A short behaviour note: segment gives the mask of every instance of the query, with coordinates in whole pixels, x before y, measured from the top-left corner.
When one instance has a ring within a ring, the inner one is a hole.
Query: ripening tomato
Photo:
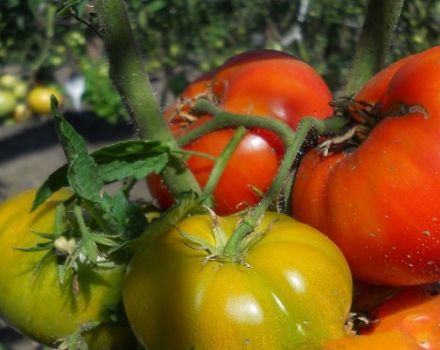
[[[210,215],[198,215],[186,218],[179,225],[158,238],[140,247],[129,264],[123,290],[123,297],[128,318],[134,332],[144,347],[152,350],[167,349],[299,349],[308,350],[319,349],[326,340],[340,337],[345,334],[344,326],[350,307],[352,288],[350,271],[341,252],[328,238],[312,228],[284,215],[268,212],[257,228],[263,235],[245,254],[241,262],[229,261],[197,248],[194,243],[203,240],[212,245],[218,245],[213,236],[214,225]],[[241,218],[237,215],[228,217],[218,217],[217,232],[221,231],[224,235],[223,240],[227,240]],[[195,237],[194,242],[188,241],[188,235]]]
[[[275,118],[283,121],[294,130],[302,116],[322,118],[331,115],[332,110],[329,104],[332,97],[328,88],[320,76],[307,64],[285,53],[269,50],[257,50],[239,55],[231,59],[218,69],[198,79],[183,92],[178,102],[165,112],[175,136],[180,136],[192,129],[198,116],[191,114],[191,104],[197,97],[204,97],[216,102],[219,108],[233,113]],[[229,161],[214,192],[215,211],[222,215],[234,213],[258,202],[261,194],[268,189],[277,170],[284,151],[282,143],[276,135],[266,130],[256,129],[248,132]],[[183,148],[189,150],[207,153],[213,156],[219,156],[234,133],[234,129],[224,129],[205,135]],[[187,165],[203,188],[213,168],[213,160],[192,155]],[[167,207],[173,202],[159,176],[150,176],[148,180],[150,191],[163,207]],[[210,116],[204,116],[197,121],[198,125],[209,120]]]
[[[355,277],[366,282],[393,285],[409,285],[432,282],[440,279],[440,161],[440,96],[439,92],[440,70],[440,46],[397,63],[374,77],[358,95],[356,99],[364,99],[375,105],[376,119],[368,120],[374,124],[363,142],[356,148],[351,147],[327,156],[313,150],[304,157],[298,170],[292,196],[293,216],[317,228],[326,234],[339,246],[346,256]]]
[[[16,248],[28,248],[47,241],[34,233],[52,233],[54,229],[54,214],[56,205],[72,194],[68,191],[58,192],[47,202],[30,214],[29,211],[36,191],[31,190],[15,196],[0,205],[0,278],[0,315],[11,325],[33,339],[48,345],[55,346],[65,337],[71,335],[82,326],[90,323],[102,322],[97,328],[84,332],[83,336],[90,349],[103,350],[116,350],[135,347],[136,341],[128,325],[111,321],[112,312],[121,302],[121,286],[126,267],[122,264],[116,264],[111,268],[95,269],[84,265],[78,268],[78,285],[75,289],[72,280],[66,280],[62,286],[58,278],[58,269],[57,258],[54,254],[49,259],[41,260],[46,251],[24,252]]]
[[[354,336],[343,338],[339,340],[332,341],[323,349],[328,350],[348,350],[353,349],[384,350],[395,349],[404,350],[408,349],[415,350],[440,350],[440,296],[437,291],[432,292],[429,288],[423,287],[411,287],[403,290],[393,298],[372,311],[372,316],[374,320],[371,327],[361,332],[362,336]]]
[[[28,95],[27,100],[28,105],[32,111],[40,115],[50,115],[51,111],[51,96],[54,95],[57,99],[60,104],[62,103],[62,96],[60,92],[56,89],[52,87],[46,86],[37,86],[32,88]]]

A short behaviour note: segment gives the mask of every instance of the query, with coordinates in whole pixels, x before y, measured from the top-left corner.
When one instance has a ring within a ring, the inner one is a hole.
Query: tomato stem
[[[263,128],[274,132],[286,143],[289,138],[293,138],[295,134],[284,122],[275,119],[248,115],[240,115],[222,111],[216,107],[208,100],[201,98],[196,101],[194,108],[197,111],[208,113],[214,116],[213,118],[195,129],[180,137],[177,142],[181,146],[185,145],[210,132],[225,128],[236,128],[240,126],[243,126],[247,128]]]
[[[209,198],[212,194],[220,179],[221,175],[234,151],[235,151],[241,141],[245,135],[246,130],[243,126],[238,127],[233,136],[229,142],[226,146],[221,155],[217,158],[215,162],[209,178],[204,188],[203,193],[203,197]]]
[[[306,117],[301,120],[295,133],[284,122],[274,119],[262,117],[246,115],[239,115],[226,112],[219,109],[206,99],[198,99],[195,104],[194,109],[198,111],[208,113],[214,116],[212,119],[178,139],[179,145],[185,145],[205,134],[223,128],[243,127],[250,128],[263,128],[271,131],[277,134],[281,139],[284,145],[286,151],[277,173],[269,189],[264,195],[262,199],[258,205],[251,209],[247,215],[231,236],[226,245],[223,252],[223,257],[227,258],[233,261],[241,261],[243,258],[242,253],[242,244],[243,238],[253,231],[269,207],[278,196],[286,185],[286,181],[291,178],[291,170],[303,144],[310,131],[313,130],[318,134],[331,134],[340,131],[346,125],[347,121],[344,116],[337,116],[322,120]]]
[[[162,116],[160,109],[154,95],[148,76],[144,70],[142,61],[137,49],[123,0],[96,0],[97,15],[102,35],[110,63],[110,75],[130,115],[136,124],[143,139],[158,140],[170,146],[171,149],[179,149],[165,120]],[[167,167],[162,174],[167,187],[175,198],[181,193],[191,191],[201,193],[200,188],[194,177],[183,162],[176,159],[174,163]]]
[[[376,0],[369,0],[363,27],[353,60],[352,66],[344,92],[344,96],[352,96],[357,93],[370,77],[378,71],[383,68],[393,32],[399,18],[404,0],[394,0],[390,1]]]
[[[325,134],[340,130],[345,125],[346,121],[344,118],[338,116],[323,120],[319,120],[314,118],[306,117],[302,119],[298,126],[294,137],[286,140],[284,140],[286,152],[277,174],[270,187],[263,197],[259,204],[253,208],[234,232],[225,247],[224,251],[224,255],[234,261],[241,261],[243,258],[241,250],[241,243],[245,237],[253,231],[271,204],[277,197],[285,185],[286,179],[288,179],[290,171],[309,132],[313,129],[319,134]]]

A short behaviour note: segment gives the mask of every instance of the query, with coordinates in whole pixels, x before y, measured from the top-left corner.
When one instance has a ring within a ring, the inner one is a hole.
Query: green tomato
[[[14,95],[17,99],[23,99],[26,97],[28,90],[28,85],[27,83],[23,81],[19,81],[12,90]]]
[[[205,350],[224,349],[319,349],[328,340],[344,336],[344,323],[347,318],[351,304],[352,284],[350,271],[344,257],[339,250],[328,238],[312,228],[284,215],[267,212],[256,230],[262,233],[262,238],[247,251],[243,262],[233,262],[211,257],[204,249],[197,249],[186,239],[190,234],[195,242],[201,240],[214,244],[212,218],[207,215],[192,216],[183,220],[180,224],[150,243],[144,243],[135,254],[129,266],[123,289],[123,298],[130,324],[136,335],[145,348],[152,350],[167,349],[201,349]],[[219,228],[227,239],[240,220],[240,216],[218,217]]]
[[[77,285],[68,280],[61,286],[58,277],[58,269],[57,258],[54,254],[47,259],[41,260],[46,251],[26,252],[16,249],[32,247],[48,241],[34,233],[50,233],[54,231],[54,214],[56,205],[71,196],[71,192],[67,191],[58,192],[47,202],[30,214],[29,210],[36,191],[28,191],[12,198],[0,205],[0,278],[0,315],[11,325],[33,339],[51,346],[59,344],[60,340],[72,334],[82,326],[97,322],[102,323],[98,327],[84,332],[83,337],[91,350],[106,350],[133,349],[136,343],[128,325],[111,321],[111,310],[121,302],[121,284],[126,266],[118,264],[106,269],[92,268],[84,265],[79,267]],[[69,245],[60,241],[57,247]]]
[[[15,86],[19,83],[20,80],[14,75],[10,74],[6,74],[0,77],[0,87],[1,87],[8,90],[13,90]]]
[[[11,92],[3,90],[0,90],[0,118],[5,117],[11,114],[14,110],[17,102],[15,97]]]

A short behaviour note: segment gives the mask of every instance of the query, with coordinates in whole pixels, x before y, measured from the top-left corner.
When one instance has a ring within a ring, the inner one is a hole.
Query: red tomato
[[[373,311],[372,315],[375,320],[371,327],[363,331],[361,336],[352,336],[343,338],[329,343],[324,349],[329,350],[337,349],[342,350],[357,349],[382,350],[397,349],[402,350],[406,349],[419,350],[440,350],[440,295],[433,293],[429,289],[420,287],[411,287],[402,291],[396,296]]]
[[[171,128],[176,136],[184,134],[192,128],[193,116],[188,119],[186,115],[191,112],[191,103],[197,98],[203,96],[215,101],[221,109],[229,112],[275,118],[285,122],[294,130],[302,116],[313,116],[321,119],[332,114],[330,103],[332,96],[324,81],[310,66],[287,54],[269,50],[258,50],[239,55],[231,59],[215,71],[197,80],[186,89],[177,103],[166,111],[166,116],[170,121]],[[229,161],[214,192],[215,210],[222,215],[234,213],[258,202],[260,198],[259,193],[263,193],[268,189],[277,170],[283,154],[283,145],[276,135],[265,130],[255,130],[248,132]],[[219,156],[234,133],[232,129],[225,129],[208,134],[186,146],[185,149],[207,153],[214,156]],[[213,160],[194,156],[188,160],[188,166],[202,187],[206,182],[213,167]],[[150,176],[148,181],[151,192],[163,207],[169,206],[173,201],[158,176]],[[208,119],[206,115],[198,123],[206,122]]]
[[[357,98],[372,97],[379,111],[383,116],[372,129],[366,139],[354,150],[348,150],[325,156],[313,150],[304,157],[297,174],[292,197],[293,215],[300,220],[318,228],[336,242],[345,254],[355,277],[366,282],[394,285],[409,285],[432,282],[440,279],[440,147],[438,141],[440,137],[440,46],[391,66],[373,78],[359,94]],[[404,114],[394,113],[396,106],[404,109]]]

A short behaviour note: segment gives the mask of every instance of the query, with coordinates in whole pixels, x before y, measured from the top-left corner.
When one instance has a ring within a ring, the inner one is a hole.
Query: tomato
[[[16,100],[14,96],[11,92],[3,90],[0,90],[0,118],[5,117],[12,113],[14,111],[16,104]]]
[[[306,349],[319,349],[326,340],[342,336],[351,301],[352,285],[350,272],[342,253],[328,238],[312,228],[284,215],[267,212],[256,230],[264,233],[263,237],[248,250],[242,262],[233,262],[209,256],[209,252],[192,247],[184,237],[183,233],[214,244],[212,218],[207,215],[198,215],[186,218],[180,224],[155,240],[140,246],[129,265],[123,289],[123,298],[129,321],[140,342],[148,349]],[[236,216],[218,217],[218,224],[225,237],[229,237],[241,218]]]
[[[62,96],[60,92],[56,89],[48,86],[39,85],[31,89],[31,90],[27,98],[27,102],[31,110],[36,113],[42,115],[49,115],[51,112],[51,95],[55,96],[60,104],[62,103]]]
[[[203,76],[190,85],[182,94],[178,102],[167,110],[166,115],[176,136],[185,134],[194,127],[193,123],[197,116],[191,114],[191,104],[197,97],[205,97],[217,102],[218,107],[226,111],[241,114],[275,118],[283,121],[294,130],[300,119],[305,115],[323,118],[333,113],[329,103],[332,97],[328,88],[320,76],[307,64],[285,53],[268,50],[257,50],[239,55],[231,59],[218,69]],[[282,143],[276,135],[265,130],[255,129],[249,131],[236,150],[225,169],[214,192],[215,211],[222,215],[227,215],[244,209],[248,206],[258,203],[261,196],[269,187],[275,175],[284,152]],[[203,136],[183,148],[189,150],[207,153],[214,156],[219,156],[232,136],[233,128],[213,132]],[[202,157],[193,156],[188,159],[188,166],[203,188],[213,168],[213,161]],[[158,176],[153,176],[148,179],[150,191],[163,207],[167,207],[172,203],[172,199]],[[197,121],[198,125],[207,121],[210,116],[204,116]]]
[[[52,233],[54,229],[54,216],[55,206],[72,194],[67,191],[59,192],[34,212],[28,213],[36,191],[31,190],[9,199],[0,206],[0,279],[0,315],[11,325],[37,341],[50,345],[55,345],[63,338],[77,331],[80,326],[93,322],[103,322],[99,327],[83,333],[90,349],[113,349],[134,348],[136,343],[129,326],[110,321],[110,309],[121,303],[121,284],[125,269],[125,265],[117,264],[107,269],[95,269],[85,266],[80,266],[78,272],[79,289],[73,288],[72,281],[65,281],[64,286],[59,283],[56,256],[52,255],[37,270],[37,265],[46,251],[32,252],[24,252],[15,248],[28,248],[47,241],[32,232]]]
[[[440,78],[440,47],[436,47],[392,66],[379,74],[359,93],[357,99],[369,96],[367,102],[374,103],[380,115],[364,141],[354,149],[348,149],[326,156],[315,150],[308,153],[301,162],[294,185],[292,198],[293,216],[327,234],[341,249],[348,260],[354,277],[367,282],[391,285],[409,285],[432,282],[440,279],[440,169],[440,151],[438,141],[440,134],[440,96],[437,91]]]
[[[392,299],[373,310],[372,315],[376,321],[372,324],[372,327],[362,332],[362,336],[354,336],[334,341],[327,345],[326,350],[337,349],[366,349],[377,350],[400,349],[427,350],[440,350],[440,295],[433,293],[428,289],[420,287],[413,287],[403,290]]]
[[[32,114],[28,107],[23,103],[18,103],[15,108],[14,112],[13,113],[14,120],[17,122],[22,122],[31,118]]]
[[[0,87],[7,90],[14,90],[14,89],[20,81],[17,76],[10,74],[5,74],[0,77]]]

